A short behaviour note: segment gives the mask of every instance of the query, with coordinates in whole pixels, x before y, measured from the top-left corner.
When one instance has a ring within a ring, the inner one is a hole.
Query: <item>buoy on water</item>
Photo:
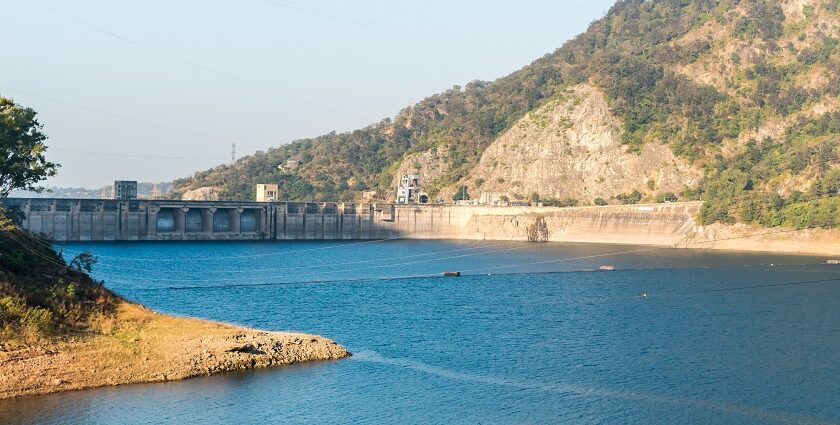
[[[646,291],[642,291],[640,295],[642,297],[640,298],[647,299],[648,297],[648,293]]]

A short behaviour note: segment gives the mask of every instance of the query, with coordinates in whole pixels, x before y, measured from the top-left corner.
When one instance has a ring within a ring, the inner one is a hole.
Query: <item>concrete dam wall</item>
[[[116,200],[21,198],[9,198],[5,203],[6,207],[22,216],[22,227],[32,232],[46,235],[57,241],[222,240],[359,240],[396,238],[423,239],[523,240],[673,245],[695,228],[694,218],[701,207],[699,202],[574,208],[427,205],[359,204],[276,202],[267,203],[228,201]]]

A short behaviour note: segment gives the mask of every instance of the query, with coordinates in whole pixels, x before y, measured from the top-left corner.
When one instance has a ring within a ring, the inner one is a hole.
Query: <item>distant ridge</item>
[[[106,199],[111,197],[113,185],[107,185],[97,189],[58,187],[54,186],[50,187],[40,193],[28,191],[13,191],[11,197],[45,198],[62,198],[85,199]],[[171,196],[174,186],[171,182],[152,183],[148,182],[138,182],[138,196],[142,198],[151,198],[155,190],[163,197]]]

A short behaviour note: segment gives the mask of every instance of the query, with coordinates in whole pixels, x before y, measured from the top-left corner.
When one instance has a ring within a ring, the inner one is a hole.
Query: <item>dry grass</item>
[[[312,335],[289,333],[267,332],[201,320],[175,317],[159,314],[134,304],[122,302],[115,317],[102,323],[101,332],[93,332],[57,342],[45,343],[0,353],[0,399],[119,384],[176,380],[234,370],[276,366],[308,361],[339,359],[350,355],[346,350],[331,340]]]

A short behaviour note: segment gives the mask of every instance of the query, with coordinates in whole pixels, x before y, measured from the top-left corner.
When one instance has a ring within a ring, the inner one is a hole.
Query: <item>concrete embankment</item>
[[[672,245],[678,242],[695,227],[695,217],[701,206],[699,202],[680,203],[568,208],[455,206],[420,208],[397,205],[393,221],[384,221],[381,225],[387,234],[419,239],[451,239],[576,242],[654,245]]]
[[[671,246],[691,248],[834,254],[840,252],[838,230],[813,230],[759,229],[742,226],[698,226],[695,220],[702,202],[562,208],[521,206],[517,207],[274,202],[133,200],[6,199],[7,208],[21,212],[25,229],[37,234],[45,234],[57,242],[76,241],[283,240],[364,240],[397,238],[414,239],[448,239],[579,242]]]
[[[134,304],[122,303],[116,317],[104,320],[98,332],[65,341],[35,345],[10,351],[0,351],[0,399],[121,384],[170,381],[236,370],[279,366],[311,361],[339,359],[349,356],[349,352],[335,342],[319,336],[295,333],[269,332],[201,320],[168,316],[156,313]]]
[[[226,240],[359,240],[395,238],[436,239],[538,240],[662,244],[672,244],[693,228],[695,216],[700,206],[699,202],[663,204],[569,208],[432,205],[356,204],[275,202],[271,203],[236,202],[81,200],[55,199],[7,199],[7,207],[23,215],[23,227],[33,233],[46,235],[57,241]]]

